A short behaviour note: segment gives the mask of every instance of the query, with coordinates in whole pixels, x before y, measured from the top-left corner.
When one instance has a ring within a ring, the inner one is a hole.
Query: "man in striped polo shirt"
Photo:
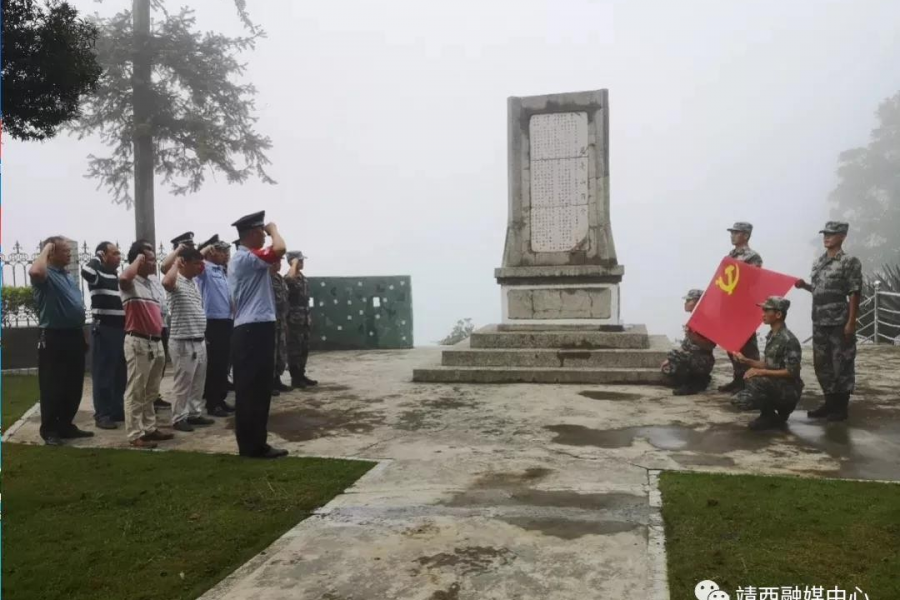
[[[174,400],[172,409],[174,430],[192,432],[195,426],[211,425],[214,421],[201,415],[203,404],[202,399],[207,367],[207,353],[205,341],[206,319],[201,294],[194,280],[205,269],[202,254],[193,247],[184,247],[179,250],[175,265],[166,272],[162,284],[167,292],[171,325],[170,330],[170,353],[174,367]]]
[[[104,241],[97,246],[94,257],[82,268],[81,276],[87,283],[91,298],[92,326],[92,389],[95,423],[99,429],[117,429],[116,422],[124,422],[124,394],[127,381],[127,373],[124,352],[124,333],[125,315],[119,290],[118,271],[121,260],[121,252],[117,245]]]
[[[148,277],[156,272],[156,258],[151,245],[145,240],[137,240],[131,247],[128,254],[129,267],[120,275],[119,281],[125,313],[125,354],[128,376],[125,398],[126,427],[129,444],[139,448],[156,448],[156,442],[172,439],[174,435],[170,433],[163,433],[158,430],[153,403],[158,395],[165,358],[161,335],[163,327],[160,305],[162,300],[155,291]]]

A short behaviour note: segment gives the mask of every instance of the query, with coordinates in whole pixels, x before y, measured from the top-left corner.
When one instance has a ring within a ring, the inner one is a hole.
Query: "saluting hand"
[[[805,289],[808,287],[806,282],[802,279],[798,279],[794,284],[794,287],[800,289]]]
[[[270,222],[264,226],[264,231],[271,236],[271,234],[275,231],[277,231],[277,226],[274,222]]]

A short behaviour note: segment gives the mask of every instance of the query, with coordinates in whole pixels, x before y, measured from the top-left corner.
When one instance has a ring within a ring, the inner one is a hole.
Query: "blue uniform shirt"
[[[232,319],[231,299],[227,277],[224,267],[205,260],[205,270],[195,278],[203,299],[203,303],[207,319]]]
[[[85,322],[85,311],[82,294],[77,284],[70,274],[63,268],[59,268],[47,265],[47,279],[41,282],[32,280],[31,284],[39,316],[39,328],[64,329],[81,328]]]
[[[234,326],[262,322],[276,322],[275,304],[270,272],[270,265],[244,246],[240,246],[231,259],[228,270],[228,279],[235,310]]]

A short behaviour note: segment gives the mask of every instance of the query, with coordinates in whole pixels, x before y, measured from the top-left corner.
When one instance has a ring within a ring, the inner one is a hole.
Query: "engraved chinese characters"
[[[531,193],[531,247],[533,252],[566,252],[575,249],[587,238],[589,221],[588,214],[589,193],[588,178],[588,116],[586,112],[534,114],[529,122]]]

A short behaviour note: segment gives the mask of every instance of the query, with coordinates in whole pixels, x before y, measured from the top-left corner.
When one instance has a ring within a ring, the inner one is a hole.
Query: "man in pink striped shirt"
[[[125,353],[128,375],[125,402],[126,429],[129,443],[134,447],[151,449],[157,447],[157,442],[171,439],[175,436],[170,433],[163,433],[158,430],[153,403],[158,396],[165,360],[165,353],[162,341],[163,324],[160,304],[163,300],[147,278],[156,272],[156,258],[151,245],[146,240],[138,240],[131,247],[128,254],[129,267],[119,276],[121,293],[125,314]]]

